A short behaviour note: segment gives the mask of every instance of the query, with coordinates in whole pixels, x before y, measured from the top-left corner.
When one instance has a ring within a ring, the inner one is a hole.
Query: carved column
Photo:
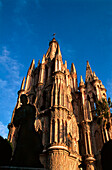
[[[95,170],[95,164],[94,164],[96,160],[91,156],[87,156],[85,160],[86,168],[86,170]]]
[[[85,146],[86,154],[88,154],[87,141],[86,134],[86,130],[84,128],[84,134]]]
[[[84,132],[85,146],[86,153],[85,156],[85,161],[84,161],[86,166],[86,170],[94,170],[95,168],[95,163],[94,165],[95,159],[92,154],[91,142],[90,137],[90,131],[88,123],[86,121],[86,125],[84,122],[82,127],[84,128]]]
[[[94,116],[96,116],[94,105],[94,100],[95,99],[91,98],[90,99],[91,110],[94,118]]]
[[[88,131],[87,134],[88,138],[89,150],[90,154],[92,154],[91,144],[90,135],[90,131]]]

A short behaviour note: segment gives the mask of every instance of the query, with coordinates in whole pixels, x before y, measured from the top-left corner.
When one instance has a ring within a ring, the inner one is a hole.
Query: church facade
[[[21,94],[26,94],[28,98],[29,103],[35,106],[36,110],[35,124],[34,125],[37,132],[40,128],[42,131],[42,141],[44,148],[42,154],[40,154],[40,159],[45,168],[51,170],[76,170],[80,169],[93,170],[102,170],[101,161],[101,151],[104,144],[109,141],[112,137],[111,130],[111,125],[109,129],[107,129],[102,122],[102,124],[98,125],[96,118],[96,101],[104,99],[106,100],[106,90],[104,86],[101,81],[91,69],[88,61],[87,60],[86,75],[86,79],[84,83],[81,75],[80,83],[78,88],[77,77],[77,73],[74,64],[71,65],[71,70],[67,69],[67,61],[63,62],[61,53],[59,45],[57,41],[53,38],[49,45],[46,55],[43,54],[42,63],[38,62],[38,66],[35,68],[35,61],[33,60],[28,71],[26,79],[24,78],[22,82],[20,90],[18,92],[18,96],[17,103],[13,112],[11,122],[11,126],[9,126],[9,131],[8,140],[12,143],[14,150],[16,147],[18,136],[19,128],[14,127],[13,121],[15,110],[21,106],[20,99]],[[110,125],[111,123],[111,117],[109,117]],[[105,117],[102,121],[103,122],[106,121]]]

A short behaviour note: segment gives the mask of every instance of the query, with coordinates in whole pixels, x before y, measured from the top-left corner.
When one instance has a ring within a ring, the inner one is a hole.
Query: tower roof
[[[49,47],[46,54],[46,59],[50,58],[51,60],[57,56],[58,54],[58,56],[62,56],[61,53],[59,45],[55,38],[55,36],[52,40],[52,41],[49,42]]]
[[[52,41],[49,42],[49,46],[54,42],[58,44],[58,43],[55,38],[55,36],[52,40]]]

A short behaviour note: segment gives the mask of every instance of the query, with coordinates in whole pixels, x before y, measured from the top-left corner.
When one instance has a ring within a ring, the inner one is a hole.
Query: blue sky
[[[47,52],[49,42],[52,38],[52,34],[56,32],[56,39],[59,43],[61,49],[63,60],[67,60],[69,70],[72,63],[74,63],[77,71],[78,77],[78,84],[80,79],[80,75],[82,75],[85,81],[86,63],[88,59],[92,69],[103,83],[107,90],[107,95],[112,98],[112,1],[106,0],[48,0],[0,0],[0,133],[3,137],[7,137],[8,130],[7,129],[7,124],[11,121],[11,116],[17,100],[17,91],[19,90],[22,79],[27,73],[27,71],[32,60],[34,58],[37,65],[39,59],[42,59],[43,54]]]

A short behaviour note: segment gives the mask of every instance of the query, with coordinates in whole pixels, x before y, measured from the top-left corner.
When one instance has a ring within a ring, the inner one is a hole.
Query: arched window
[[[52,123],[52,144],[54,142],[55,138],[55,122],[53,118]]]
[[[87,99],[88,109],[88,118],[90,121],[92,117],[91,110],[91,104],[89,95],[87,95]]]
[[[64,105],[64,92],[62,92],[61,97],[61,103],[63,107]]]
[[[60,122],[58,118],[57,122],[58,126],[57,127],[57,133],[58,135],[57,134],[58,140],[58,144],[60,141]]]
[[[51,76],[54,72],[55,68],[55,59],[53,59],[53,62],[51,68]]]
[[[54,85],[53,97],[53,105],[55,105],[55,87]]]
[[[64,123],[62,119],[62,140],[64,143]]]
[[[50,90],[48,94],[49,95],[48,106],[49,108],[51,105],[51,98],[52,90]]]
[[[59,71],[59,60],[57,60],[57,71]]]
[[[65,121],[65,132],[66,144],[67,142],[67,121]]]
[[[93,93],[94,105],[94,111],[97,111],[96,110],[97,106],[96,105],[97,98],[95,94]],[[97,113],[95,112],[95,113],[97,117]]]
[[[45,79],[45,83],[46,83],[48,76],[48,67],[46,65],[45,70],[46,74]]]
[[[60,89],[58,92],[58,107],[60,104]]]

